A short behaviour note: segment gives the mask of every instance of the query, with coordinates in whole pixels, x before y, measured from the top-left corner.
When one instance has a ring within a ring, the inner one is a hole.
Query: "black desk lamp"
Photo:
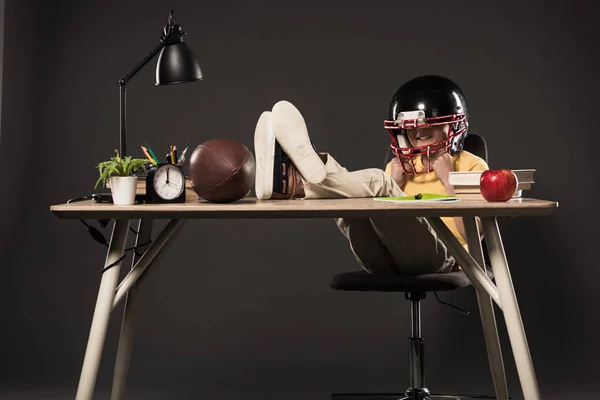
[[[182,41],[185,34],[181,26],[176,24],[173,14],[173,10],[171,10],[167,23],[164,28],[160,39],[161,43],[123,78],[118,82],[120,90],[120,153],[121,157],[126,157],[126,86],[129,80],[138,72],[155,56],[160,52],[156,70],[156,85],[168,85],[191,82],[203,79],[202,71],[193,53],[187,44]]]

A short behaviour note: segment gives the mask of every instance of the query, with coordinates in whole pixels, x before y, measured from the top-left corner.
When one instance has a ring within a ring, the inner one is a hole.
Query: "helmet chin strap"
[[[398,145],[398,147],[403,148],[408,148],[412,147],[408,140],[407,135],[408,134],[397,134],[396,137]],[[405,154],[409,154],[410,152],[409,150],[405,150],[404,152]]]

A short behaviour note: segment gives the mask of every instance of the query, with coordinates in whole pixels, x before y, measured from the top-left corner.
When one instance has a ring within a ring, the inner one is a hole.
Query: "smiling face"
[[[446,140],[449,129],[449,125],[447,124],[423,128],[408,129],[407,135],[412,146],[417,147],[430,146],[436,143]],[[438,145],[430,149],[433,151],[444,147],[446,143],[441,143]]]

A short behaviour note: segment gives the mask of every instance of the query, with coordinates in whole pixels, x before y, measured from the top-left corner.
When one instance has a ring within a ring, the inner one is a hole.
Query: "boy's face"
[[[407,130],[408,139],[413,147],[418,147],[429,146],[435,143],[446,140],[449,129],[449,125],[447,124],[423,128],[416,128]],[[439,145],[430,149],[432,150],[436,150],[445,146],[444,142]]]

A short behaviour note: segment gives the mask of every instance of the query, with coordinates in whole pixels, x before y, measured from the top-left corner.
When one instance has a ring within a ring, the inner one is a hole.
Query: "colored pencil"
[[[156,165],[156,162],[148,152],[146,148],[143,146],[141,146],[142,149],[147,158],[149,159],[152,164]]]
[[[158,159],[150,147],[147,143],[145,143],[147,147],[148,151],[150,154],[154,159],[156,164],[160,163],[159,162]]]

